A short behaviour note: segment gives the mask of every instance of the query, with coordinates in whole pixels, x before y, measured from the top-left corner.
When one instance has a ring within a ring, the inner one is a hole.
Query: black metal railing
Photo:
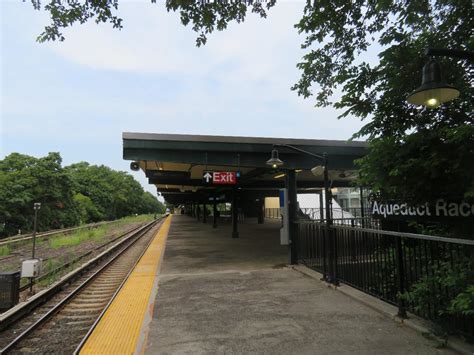
[[[380,219],[374,218],[370,213],[370,209],[364,209],[364,212],[359,208],[344,209],[338,208],[331,209],[332,222],[334,225],[338,225],[376,229],[381,229]],[[325,216],[324,209],[316,208],[300,208],[298,211],[298,218],[303,219],[308,219],[320,222],[325,222]],[[281,215],[280,208],[265,208],[265,218],[276,219],[280,219]]]
[[[331,208],[332,223],[336,225],[343,225],[355,227],[363,227],[375,229],[380,229],[380,220],[373,218],[370,208]],[[324,208],[300,208],[300,213],[310,219],[321,222],[325,222],[325,213]]]
[[[301,220],[297,222],[298,228],[296,243],[298,261],[322,273],[327,280],[337,283],[341,281],[399,307],[399,316],[405,316],[407,310],[422,317],[441,323],[450,325],[470,337],[474,337],[474,315],[465,314],[453,308],[452,300],[470,285],[474,286],[474,241],[470,240],[448,238],[343,226],[331,226],[315,221]]]

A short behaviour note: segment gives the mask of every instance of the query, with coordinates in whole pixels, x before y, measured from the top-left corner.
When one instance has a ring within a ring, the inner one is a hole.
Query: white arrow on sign
[[[211,175],[208,171],[206,174],[205,173],[203,177],[206,181],[206,183],[210,183],[209,182],[212,178],[212,173]]]

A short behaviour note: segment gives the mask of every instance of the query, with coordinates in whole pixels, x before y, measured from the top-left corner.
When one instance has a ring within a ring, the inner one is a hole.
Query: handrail
[[[356,228],[347,226],[335,225],[331,225],[330,228],[333,229],[356,230],[375,234],[379,234],[392,236],[417,239],[435,241],[451,243],[465,245],[474,245],[474,240],[465,239],[457,238],[451,238],[436,236],[432,236],[420,234],[400,232],[363,228],[358,227]],[[304,219],[293,222],[299,224],[311,224],[311,223],[324,225],[325,223],[313,220],[302,220]]]

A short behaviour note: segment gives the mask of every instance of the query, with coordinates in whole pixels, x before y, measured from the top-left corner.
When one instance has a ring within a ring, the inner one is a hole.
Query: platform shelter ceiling
[[[155,184],[158,190],[169,203],[183,203],[206,198],[213,194],[231,190],[234,186],[209,186],[203,179],[203,171],[240,171],[237,188],[243,190],[261,192],[275,191],[284,187],[285,171],[289,169],[295,169],[297,173],[297,184],[299,189],[321,188],[323,184],[323,176],[314,176],[309,169],[322,164],[316,158],[292,151],[285,148],[278,148],[280,158],[285,164],[281,168],[273,169],[266,165],[274,144],[288,144],[321,155],[326,153],[328,159],[329,175],[332,187],[348,187],[357,175],[354,160],[363,157],[367,152],[367,143],[358,141],[322,140],[275,138],[196,135],[138,133],[123,132],[123,159],[138,162],[151,184]]]

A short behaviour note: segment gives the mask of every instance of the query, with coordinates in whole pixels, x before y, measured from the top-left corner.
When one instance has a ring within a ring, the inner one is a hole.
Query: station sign
[[[384,203],[373,201],[371,208],[373,215],[385,218],[403,218],[408,216],[419,217],[465,217],[472,218],[474,215],[474,204],[467,202],[449,202],[439,198],[434,204],[430,204],[427,202],[423,204],[414,205],[410,205],[407,203],[396,203],[392,202]]]
[[[204,171],[203,174],[203,180],[206,184],[217,185],[233,185],[237,184],[237,181],[240,176],[240,172],[230,171],[231,172],[213,171]]]

